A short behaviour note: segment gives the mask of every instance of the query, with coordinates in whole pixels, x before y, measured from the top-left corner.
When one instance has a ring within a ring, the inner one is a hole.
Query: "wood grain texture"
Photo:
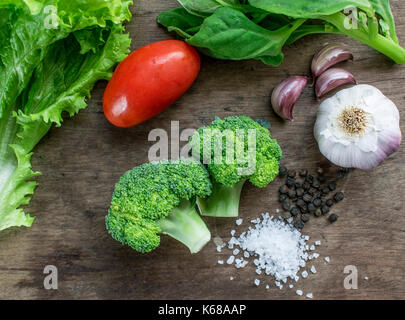
[[[305,90],[295,110],[295,122],[286,124],[278,120],[269,107],[269,96],[272,88],[288,75],[307,74],[313,53],[329,41],[344,41],[354,50],[356,62],[343,65],[357,77],[359,83],[369,83],[379,88],[398,105],[403,119],[405,115],[405,66],[394,65],[382,55],[367,47],[343,36],[311,36],[285,49],[286,59],[279,68],[268,67],[257,61],[233,62],[204,58],[201,74],[192,89],[168,110],[154,119],[133,128],[125,130],[112,127],[103,117],[101,99],[106,82],[98,83],[89,102],[89,107],[73,119],[66,120],[62,128],[53,129],[36,149],[33,159],[34,169],[44,173],[39,179],[40,184],[27,211],[38,218],[31,229],[11,229],[0,233],[0,299],[290,299],[297,299],[296,290],[256,287],[252,283],[256,277],[252,265],[240,270],[227,266],[219,266],[216,260],[228,258],[226,254],[217,253],[213,241],[198,255],[190,255],[185,247],[168,237],[163,237],[161,247],[151,254],[141,255],[111,239],[105,229],[104,220],[115,182],[126,170],[147,161],[147,152],[152,143],[148,141],[148,133],[155,128],[170,129],[170,120],[179,120],[181,128],[195,128],[208,123],[216,116],[244,115],[271,120],[273,136],[278,139],[284,151],[284,164],[297,169],[304,168],[314,171],[321,165],[332,173],[335,169],[329,166],[319,153],[312,133],[317,104],[311,87]],[[299,288],[307,292],[313,292],[315,298],[330,299],[405,299],[405,171],[404,167],[405,151],[402,149],[376,170],[369,172],[354,171],[345,186],[346,200],[333,209],[341,218],[335,225],[329,225],[325,219],[311,219],[304,232],[322,243],[318,251],[322,258],[314,264],[318,270],[317,274],[299,282]],[[158,12],[178,6],[175,0],[137,0],[133,8],[134,18],[127,27],[133,39],[133,49],[154,41],[174,37],[154,23]],[[243,192],[240,215],[247,221],[263,212],[277,209],[277,192],[279,181],[262,190],[247,186]],[[237,228],[233,219],[206,219],[214,237],[229,239],[229,231]],[[59,289],[48,291],[43,288],[43,267],[50,264],[57,266],[59,271]],[[400,41],[405,45],[405,2],[392,0]],[[359,271],[359,290],[345,290],[343,286],[345,265],[356,265]],[[331,262],[327,265],[323,261],[323,256],[330,256]],[[401,128],[405,131],[405,121],[401,120]],[[248,227],[245,223],[238,231]],[[235,277],[234,281],[228,280],[231,275]]]

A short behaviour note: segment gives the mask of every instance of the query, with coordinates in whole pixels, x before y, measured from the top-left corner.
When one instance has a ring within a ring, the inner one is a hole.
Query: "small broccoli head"
[[[159,225],[162,219],[166,219],[182,200],[191,200],[196,197],[205,198],[211,194],[211,184],[208,173],[200,163],[194,160],[181,159],[177,161],[166,161],[143,164],[125,173],[115,187],[109,212],[106,218],[106,227],[112,237],[124,245],[128,245],[134,249],[143,253],[153,251],[160,243],[159,233],[166,233]]]
[[[265,187],[278,175],[279,165],[282,155],[282,151],[276,140],[271,138],[270,131],[258,122],[246,116],[234,116],[223,119],[217,118],[208,126],[201,128],[191,137],[190,144],[193,150],[193,154],[197,153],[198,156],[203,163],[207,164],[208,170],[215,181],[226,186],[230,187],[244,180],[248,180],[254,185],[258,187]],[[218,154],[223,156],[218,162]],[[256,152],[252,152],[252,146],[254,146]],[[229,156],[229,150],[234,154]],[[253,162],[255,164],[253,168],[250,167]]]

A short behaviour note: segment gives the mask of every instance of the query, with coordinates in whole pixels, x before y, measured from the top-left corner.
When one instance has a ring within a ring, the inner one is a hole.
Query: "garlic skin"
[[[339,63],[345,61],[349,60],[353,60],[354,58],[353,54],[347,46],[343,44],[338,43],[336,44],[332,44],[325,47],[314,56],[311,67],[311,70],[314,78],[316,78],[326,71],[326,70]]]
[[[288,78],[283,81],[273,90],[271,98],[271,104],[274,111],[278,115],[285,120],[293,121],[293,110],[295,105],[303,90],[307,84],[309,78],[305,76],[293,76]]]
[[[342,86],[346,84],[351,84],[349,83],[357,84],[355,77],[351,73],[346,70],[339,68],[333,68],[326,71],[318,78],[316,82],[315,89],[316,95],[319,100],[327,94],[338,87]]]
[[[341,167],[369,170],[378,166],[390,155],[398,150],[402,139],[399,121],[400,117],[398,109],[392,101],[382,94],[380,90],[370,85],[358,85],[351,88],[342,90],[332,97],[324,101],[319,108],[314,129],[314,134],[322,154],[331,162]]]

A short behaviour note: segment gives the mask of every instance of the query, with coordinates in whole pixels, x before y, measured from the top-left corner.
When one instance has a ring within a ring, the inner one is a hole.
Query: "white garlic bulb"
[[[328,160],[337,165],[346,168],[372,169],[378,166],[390,155],[398,150],[402,139],[399,121],[400,117],[398,109],[392,101],[382,94],[380,90],[370,85],[358,85],[341,91],[321,104],[318,111],[314,132],[320,151]]]

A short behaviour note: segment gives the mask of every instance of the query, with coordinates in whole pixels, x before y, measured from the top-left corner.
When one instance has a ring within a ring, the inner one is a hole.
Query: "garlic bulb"
[[[340,91],[334,96],[324,101],[319,108],[315,125],[314,133],[321,152],[328,160],[337,165],[346,168],[357,168],[366,170],[374,168],[381,164],[387,157],[398,150],[402,137],[399,122],[399,112],[395,104],[374,87],[369,85],[359,85]]]

